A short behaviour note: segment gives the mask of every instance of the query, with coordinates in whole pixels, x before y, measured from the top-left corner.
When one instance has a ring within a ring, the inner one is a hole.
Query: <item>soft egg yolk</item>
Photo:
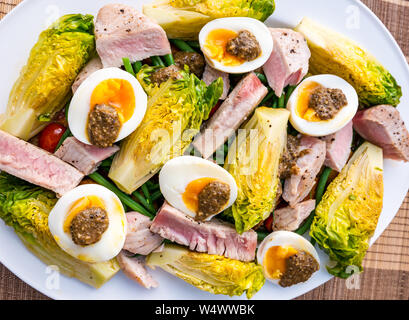
[[[69,233],[71,224],[76,215],[80,213],[80,212],[93,207],[105,208],[105,204],[103,200],[97,196],[95,196],[91,195],[91,196],[82,197],[73,203],[69,210],[63,225],[63,230],[65,233]]]
[[[128,121],[132,116],[134,112],[135,106],[135,96],[133,88],[130,82],[126,80],[122,79],[108,79],[99,83],[92,92],[90,104],[91,106],[91,110],[97,105],[103,104],[112,106],[117,110],[121,123]]]
[[[267,251],[264,258],[263,263],[265,270],[269,276],[273,279],[280,279],[283,274],[285,273],[286,269],[286,260],[290,257],[294,255],[299,251],[290,246],[271,246]]]
[[[309,103],[312,93],[317,89],[322,87],[322,85],[315,82],[311,81],[305,83],[299,90],[299,92],[296,104],[296,111],[298,116],[305,120],[312,122],[318,122],[322,121],[316,113],[314,109],[309,108]]]
[[[182,199],[188,209],[194,212],[198,212],[199,204],[198,196],[201,191],[210,183],[216,180],[215,178],[210,178],[206,177],[204,178],[200,178],[192,181],[187,185],[183,194],[182,195]]]
[[[227,43],[231,40],[237,37],[238,33],[234,31],[225,29],[216,29],[209,32],[206,39],[204,46],[210,58],[219,62],[226,66],[237,66],[243,64],[245,60],[230,54],[226,50]]]

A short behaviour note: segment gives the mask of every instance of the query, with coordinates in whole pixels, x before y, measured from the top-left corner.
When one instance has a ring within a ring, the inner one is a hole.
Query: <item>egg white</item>
[[[188,184],[193,181],[202,178],[214,178],[229,185],[230,187],[230,195],[228,204],[224,207],[222,211],[231,206],[237,198],[237,186],[235,181],[231,174],[223,168],[216,164],[208,160],[202,158],[191,156],[181,156],[166,162],[159,174],[159,179],[160,189],[166,201],[189,216],[196,217],[196,213],[188,208],[187,207],[184,202],[182,196]],[[215,215],[212,215],[205,220],[209,220]]]
[[[258,248],[257,255],[257,263],[263,267],[263,272],[267,280],[273,283],[278,284],[280,280],[278,279],[271,279],[265,269],[264,262],[264,258],[269,248],[276,246],[290,246],[298,251],[304,251],[308,253],[320,264],[320,260],[317,252],[314,247],[310,242],[300,235],[296,233],[288,231],[275,231],[266,237],[261,243]]]
[[[91,74],[79,87],[76,91],[70,103],[68,114],[68,124],[73,136],[83,143],[91,145],[87,132],[88,117],[91,108],[90,103],[92,94],[94,90],[102,81],[112,79],[119,79],[126,80],[131,84],[135,97],[135,107],[134,112],[130,119],[123,123],[118,136],[115,142],[122,140],[135,131],[143,119],[147,108],[147,96],[137,79],[129,73],[119,68],[113,68],[101,69]]]
[[[107,261],[117,256],[124,246],[127,230],[127,223],[124,209],[119,199],[113,192],[102,186],[93,184],[82,185],[75,188],[62,196],[51,211],[48,220],[49,229],[60,248],[70,255],[80,260],[93,263]],[[65,221],[73,204],[78,200],[87,196],[97,196],[104,202],[106,211],[108,215],[109,223],[107,230],[103,233],[101,238],[97,243],[86,246],[81,246],[74,243],[70,233],[65,233],[63,229]]]
[[[346,80],[334,75],[319,75],[313,76],[307,78],[299,84],[292,94],[287,104],[287,108],[290,112],[290,121],[294,128],[301,133],[310,136],[318,137],[330,135],[344,128],[354,117],[358,110],[359,103],[358,96],[355,90]],[[301,90],[307,82],[315,82],[327,88],[334,89],[338,89],[342,90],[346,97],[348,104],[337,113],[333,119],[325,120],[314,122],[306,120],[297,115],[297,104]]]
[[[252,18],[242,17],[230,17],[226,18],[221,18],[213,20],[205,25],[201,30],[199,34],[199,41],[201,48],[206,60],[214,69],[231,74],[237,74],[249,72],[261,67],[267,62],[273,50],[273,42],[271,34],[267,26],[258,20]],[[253,34],[259,42],[262,51],[261,56],[252,61],[247,61],[238,66],[225,66],[220,62],[211,58],[206,55],[206,50],[205,46],[207,37],[210,32],[216,29],[225,29],[237,32],[243,30],[247,30]]]

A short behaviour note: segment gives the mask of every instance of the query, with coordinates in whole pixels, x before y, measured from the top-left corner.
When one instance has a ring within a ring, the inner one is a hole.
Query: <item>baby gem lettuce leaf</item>
[[[337,277],[346,278],[352,275],[353,266],[362,271],[362,261],[368,248],[370,239],[375,231],[383,203],[383,156],[382,149],[365,141],[354,154],[348,163],[337,177],[331,183],[316,209],[316,214],[311,227],[310,235],[322,248],[328,252],[330,258],[335,264],[327,267],[328,271]]]
[[[265,278],[263,274],[262,267],[253,262],[244,262],[227,258],[217,255],[211,255],[204,253],[193,252],[181,246],[166,244],[162,252],[152,253],[147,258],[147,265],[153,268],[159,267],[171,274],[202,290],[215,294],[222,294],[232,296],[241,296],[244,292],[249,300],[265,284]]]
[[[27,63],[22,70],[10,93],[6,113],[0,117],[0,129],[22,139],[27,140],[39,132],[45,125],[44,119],[51,119],[53,115],[64,107],[71,96],[71,85],[82,68],[89,60],[95,51],[95,44],[93,15],[70,14],[62,17],[49,28],[41,33],[36,44],[32,49]]]
[[[16,233],[28,249],[47,265],[53,265],[57,266],[60,272],[68,276],[77,278],[81,281],[97,288],[101,286],[119,271],[119,266],[115,259],[110,261],[92,264],[81,261],[67,254],[58,246],[51,233],[48,227],[48,215],[51,210],[57,201],[56,195],[52,192],[33,185],[3,172],[0,175],[0,217],[8,225],[14,228]]]

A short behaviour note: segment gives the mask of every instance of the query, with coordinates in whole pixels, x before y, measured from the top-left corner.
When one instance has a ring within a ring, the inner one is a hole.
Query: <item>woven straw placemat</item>
[[[409,300],[409,231],[409,193],[397,215],[383,234],[370,249],[367,254],[364,263],[365,271],[353,283],[340,279],[333,279],[325,284],[302,296],[297,299],[317,299],[321,300],[332,299],[392,299]],[[409,62],[409,0],[364,0],[363,2],[368,5],[390,30],[400,45]],[[0,264],[0,299],[49,299],[26,284]],[[22,0],[0,0],[0,19],[18,4]]]

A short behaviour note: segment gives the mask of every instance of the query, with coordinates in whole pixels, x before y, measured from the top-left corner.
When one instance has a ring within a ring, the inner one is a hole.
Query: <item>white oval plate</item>
[[[245,299],[245,296],[230,298],[226,296],[214,295],[197,289],[179,279],[159,270],[151,271],[160,284],[160,288],[147,290],[125,277],[121,272],[101,288],[97,290],[86,285],[77,280],[61,276],[59,282],[51,276],[50,269],[26,249],[12,230],[0,222],[0,259],[3,264],[25,282],[49,297],[56,299],[226,299]],[[285,26],[294,27],[304,16],[308,16],[354,39],[373,54],[389,69],[403,89],[400,111],[404,119],[409,124],[409,69],[404,56],[393,38],[378,18],[360,2],[355,0],[339,0],[335,1],[321,0],[277,0],[277,10],[267,22],[269,26],[281,27]],[[10,90],[29,54],[30,49],[35,43],[40,32],[61,15],[71,13],[88,13],[96,15],[100,7],[108,3],[116,2],[111,0],[30,0],[22,3],[0,22],[0,37],[2,45],[0,52],[0,77],[1,81],[0,92],[0,112],[4,112]],[[409,165],[391,161],[385,161],[385,189],[384,206],[372,243],[384,231],[399,209],[409,187]],[[331,278],[323,266],[307,283],[284,289],[267,282],[253,299],[291,299],[303,294],[321,285]],[[120,0],[119,2],[140,8],[145,3],[152,0]],[[320,251],[320,258],[324,266],[329,258]]]

